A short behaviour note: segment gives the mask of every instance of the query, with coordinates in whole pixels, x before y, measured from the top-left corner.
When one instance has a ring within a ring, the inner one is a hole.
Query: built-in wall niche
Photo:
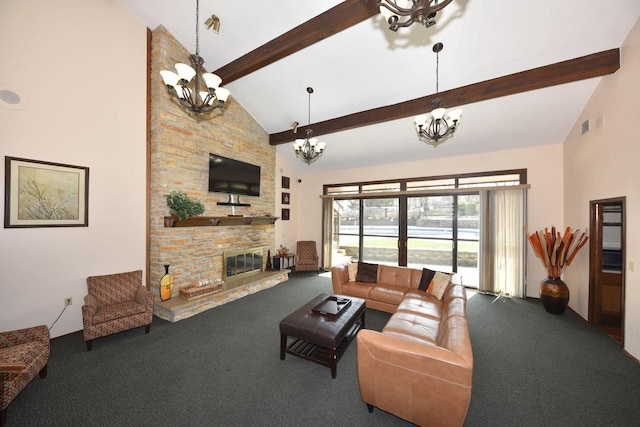
[[[622,216],[621,205],[616,204],[612,205],[605,205],[603,209],[603,249],[621,250],[622,246]]]
[[[609,272],[621,272],[622,268],[622,204],[610,204],[603,206],[602,249],[602,270]]]

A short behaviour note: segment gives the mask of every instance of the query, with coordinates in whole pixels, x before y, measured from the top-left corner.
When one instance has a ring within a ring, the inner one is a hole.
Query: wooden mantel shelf
[[[184,220],[180,220],[171,216],[164,216],[164,223],[165,227],[191,227],[214,226],[226,226],[249,225],[265,225],[274,224],[278,217],[272,216],[227,216],[207,217],[203,216],[193,217]]]

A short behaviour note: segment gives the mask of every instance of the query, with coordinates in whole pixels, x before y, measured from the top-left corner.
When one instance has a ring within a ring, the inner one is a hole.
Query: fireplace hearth
[[[263,247],[255,247],[251,248],[225,252],[223,254],[223,280],[240,277],[261,272],[263,269]]]

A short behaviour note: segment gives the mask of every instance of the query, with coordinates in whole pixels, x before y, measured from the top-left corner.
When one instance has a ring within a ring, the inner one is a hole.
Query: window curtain
[[[480,192],[481,225],[480,230],[480,284],[478,289],[482,292],[517,297],[523,297],[525,293],[525,253],[526,243],[524,229],[526,210],[526,189],[497,189]]]
[[[332,253],[333,231],[333,210],[334,198],[322,198],[323,222],[323,231],[322,254],[322,267],[326,270],[330,269],[332,265]]]

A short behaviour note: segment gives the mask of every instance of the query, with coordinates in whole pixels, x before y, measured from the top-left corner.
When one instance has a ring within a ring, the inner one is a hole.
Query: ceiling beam
[[[379,9],[373,1],[347,0],[272,40],[213,72],[227,84],[292,54],[359,23],[379,13]]]
[[[442,105],[447,108],[460,106],[524,92],[611,74],[620,69],[620,57],[619,48],[609,50],[493,79],[441,92],[437,95],[442,99]],[[304,134],[307,128],[312,128],[315,136],[337,132],[426,113],[436,95],[433,94],[404,102],[359,112],[305,126],[299,126],[295,135],[292,130],[271,134],[269,140],[270,145],[277,145],[287,143]]]

